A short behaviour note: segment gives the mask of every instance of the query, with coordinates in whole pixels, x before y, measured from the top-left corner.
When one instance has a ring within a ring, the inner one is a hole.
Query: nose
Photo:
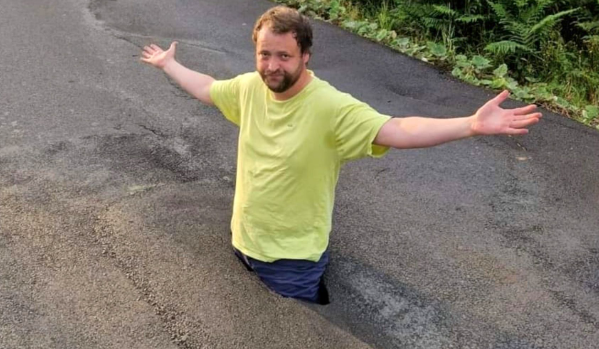
[[[276,59],[270,59],[268,63],[268,70],[272,72],[273,72],[278,70],[280,66]]]

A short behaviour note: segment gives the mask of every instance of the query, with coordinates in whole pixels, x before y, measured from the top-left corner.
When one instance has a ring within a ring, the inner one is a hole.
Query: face
[[[299,79],[304,72],[309,58],[309,53],[302,54],[299,46],[292,33],[278,34],[273,33],[268,26],[264,26],[257,35],[256,48],[256,55],[257,69],[263,80],[270,90],[276,93],[282,93],[290,89]]]

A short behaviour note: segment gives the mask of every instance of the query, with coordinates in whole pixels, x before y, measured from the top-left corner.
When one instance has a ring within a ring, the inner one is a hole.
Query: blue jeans
[[[330,303],[327,289],[323,279],[323,275],[329,260],[329,250],[325,251],[318,262],[314,262],[306,260],[281,259],[270,263],[257,260],[245,255],[238,250],[234,249],[236,255],[249,271],[254,271],[265,285],[275,292],[283,296],[297,299],[313,303],[325,305]]]

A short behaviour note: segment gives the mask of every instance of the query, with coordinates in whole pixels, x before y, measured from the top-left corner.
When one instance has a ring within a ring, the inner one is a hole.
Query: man
[[[236,254],[249,270],[253,270],[269,288],[284,296],[322,304],[328,304],[328,296],[322,278],[329,256],[327,249],[331,227],[334,197],[340,166],[347,161],[367,156],[380,157],[391,147],[400,149],[428,147],[476,135],[509,134],[527,134],[527,127],[538,122],[541,114],[535,112],[535,105],[508,110],[498,106],[509,96],[506,90],[485,104],[472,116],[449,119],[437,119],[417,117],[395,118],[380,114],[367,105],[337,90],[314,75],[307,67],[311,55],[312,31],[308,20],[295,10],[279,6],[269,10],[258,19],[252,35],[256,49],[256,72],[243,74],[229,80],[217,81],[210,76],[187,69],[175,60],[176,41],[165,51],[154,44],[144,47],[141,60],[162,70],[189,93],[204,103],[218,107],[226,118],[240,127],[235,198],[231,225],[233,246]]]

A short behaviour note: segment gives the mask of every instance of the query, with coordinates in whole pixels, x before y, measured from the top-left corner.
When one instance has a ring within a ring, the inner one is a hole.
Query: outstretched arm
[[[383,125],[373,143],[377,145],[386,146],[403,149],[429,147],[456,140],[478,135],[496,135],[500,134],[517,135],[529,133],[527,127],[537,123],[542,115],[536,111],[536,105],[529,105],[521,108],[509,109],[500,108],[500,104],[508,98],[510,92],[504,91],[484,105],[473,115],[468,117],[445,119],[439,119],[418,117],[394,118]]]
[[[185,67],[175,60],[175,53],[177,42],[173,42],[166,52],[153,43],[149,46],[145,46],[142,52],[142,56],[141,61],[149,64],[163,71],[186,91],[197,99],[206,104],[213,105],[209,91],[214,79],[207,75],[196,72]]]

